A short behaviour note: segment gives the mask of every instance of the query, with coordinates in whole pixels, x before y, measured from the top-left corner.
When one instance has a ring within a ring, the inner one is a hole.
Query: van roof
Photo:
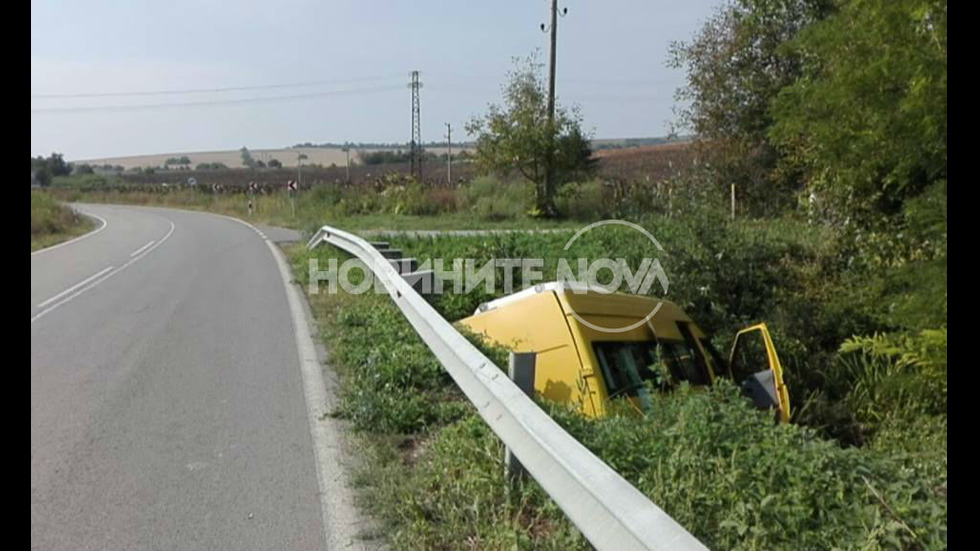
[[[601,292],[584,284],[553,281],[554,282],[541,283],[513,294],[481,304],[474,313],[475,315],[505,306],[545,292],[553,292],[563,296],[564,300],[580,315],[616,315],[643,318],[659,303],[663,303],[660,310],[671,318],[689,320],[688,316],[672,302],[648,296]]]

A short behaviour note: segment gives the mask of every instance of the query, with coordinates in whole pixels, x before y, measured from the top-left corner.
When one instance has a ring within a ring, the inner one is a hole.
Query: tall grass
[[[89,220],[79,215],[72,209],[62,204],[45,192],[38,190],[31,190],[31,251],[49,246],[86,232],[91,228],[92,224]]]
[[[330,224],[350,230],[416,230],[522,228],[534,229],[571,226],[576,223],[565,220],[542,220],[529,217],[520,206],[510,210],[506,217],[477,215],[467,208],[460,207],[456,190],[440,188],[423,189],[418,186],[393,186],[381,191],[366,189],[352,189],[326,183],[300,192],[295,199],[295,213],[286,192],[262,193],[252,197],[253,211],[249,214],[249,196],[242,193],[215,193],[192,189],[173,189],[165,191],[77,190],[54,190],[55,196],[68,201],[124,204],[204,210],[238,217],[256,222],[309,230],[324,224]]]

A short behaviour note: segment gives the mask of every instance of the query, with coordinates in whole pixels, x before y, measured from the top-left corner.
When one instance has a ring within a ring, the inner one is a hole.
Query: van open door
[[[732,347],[729,363],[733,379],[741,388],[744,394],[760,409],[777,409],[781,422],[788,422],[790,418],[790,408],[788,390],[784,384],[782,368],[769,331],[764,322],[742,329],[736,334]]]

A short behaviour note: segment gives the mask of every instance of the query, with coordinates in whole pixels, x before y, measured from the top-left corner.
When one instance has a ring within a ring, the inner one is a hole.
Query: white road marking
[[[109,266],[104,269],[78,283],[38,304],[37,305],[38,308],[43,308],[47,305],[70,293],[80,287],[103,275],[114,268],[114,266]]]
[[[138,249],[134,251],[129,255],[133,257],[139,254],[152,245],[155,241],[156,240],[152,240],[147,243]]]
[[[169,231],[156,243],[138,255],[132,258],[123,265],[108,272],[72,293],[55,302],[32,317],[31,322],[32,324],[39,319],[91,289],[124,270],[128,267],[146,256],[166,241],[171,236],[175,229],[174,221],[161,217],[170,224]]]
[[[60,248],[92,236],[102,231],[107,225],[107,221],[99,216],[92,214],[86,213],[82,215],[93,217],[100,221],[102,225],[98,228],[92,231],[80,236],[58,244],[32,252],[31,255],[32,256]]]

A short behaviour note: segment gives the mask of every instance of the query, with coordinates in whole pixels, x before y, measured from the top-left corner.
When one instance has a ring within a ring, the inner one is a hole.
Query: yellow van
[[[715,350],[707,336],[685,312],[673,303],[643,296],[607,293],[550,282],[480,305],[475,314],[459,322],[472,331],[514,351],[536,353],[535,392],[551,401],[577,404],[587,416],[601,417],[608,414],[611,399],[625,398],[640,411],[648,410],[648,387],[667,388],[684,380],[694,386],[710,385],[718,377],[731,377],[757,407],[777,410],[779,419],[786,423],[790,417],[789,395],[783,379],[781,366],[769,332],[764,323],[738,331],[728,358],[724,358]]]

